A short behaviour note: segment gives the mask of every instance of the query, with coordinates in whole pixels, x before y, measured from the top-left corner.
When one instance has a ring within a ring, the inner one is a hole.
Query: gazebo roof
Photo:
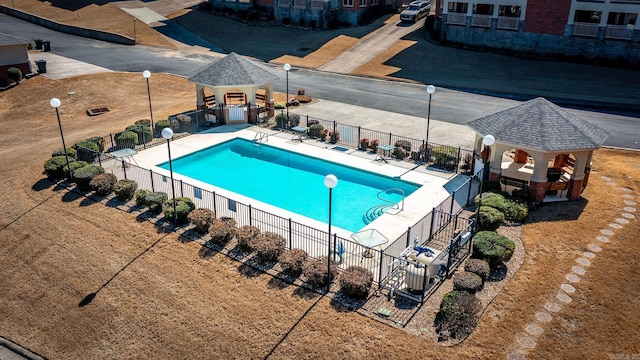
[[[11,45],[28,44],[31,42],[30,41],[26,39],[18,37],[3,33],[0,33],[0,45]]]
[[[230,53],[229,55],[215,60],[211,63],[196,70],[188,77],[188,80],[195,83],[211,86],[230,86],[253,85],[260,85],[269,83],[279,78],[279,75],[269,67],[247,59],[235,53]]]
[[[546,151],[589,149],[597,149],[602,145],[608,136],[606,131],[565,110],[543,98],[537,98],[518,105],[471,121],[467,125],[482,135],[492,134],[499,142],[516,144],[528,148]]]

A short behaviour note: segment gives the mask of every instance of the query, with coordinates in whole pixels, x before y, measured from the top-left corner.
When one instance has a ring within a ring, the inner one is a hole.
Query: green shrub
[[[236,234],[237,244],[240,249],[244,251],[253,251],[253,240],[257,238],[261,234],[260,229],[254,226],[245,225],[238,229]]]
[[[134,196],[136,203],[137,206],[144,206],[145,204],[146,199],[147,195],[151,194],[151,191],[143,189],[139,189],[134,192]]]
[[[401,148],[405,153],[409,153],[411,150],[411,142],[407,140],[397,140],[394,144],[395,147],[397,148]]]
[[[85,140],[87,142],[92,142],[98,146],[98,151],[102,153],[105,149],[105,141],[103,137],[99,137],[95,136],[97,137],[92,137]]]
[[[331,131],[333,132],[329,132],[328,135],[330,138],[330,142],[334,144],[338,142],[340,139],[340,132],[338,131]]]
[[[67,148],[67,156],[69,156],[70,163],[72,160],[77,160],[77,151],[73,148]],[[61,148],[54,151],[51,156],[53,157],[60,156],[65,156],[65,152],[63,148]]]
[[[275,116],[276,126],[279,128],[286,128],[287,126],[287,114],[285,113],[280,113]]]
[[[66,178],[67,177],[69,173],[69,169],[70,167],[71,171],[72,175],[74,171],[82,167],[90,165],[85,161],[72,161],[70,158],[70,162],[68,167],[65,163],[63,170],[63,174]]]
[[[403,148],[399,147],[394,150],[394,154],[393,154],[396,158],[401,160],[405,158],[408,154]]]
[[[135,148],[136,144],[138,144],[138,133],[131,131],[125,131],[120,133],[116,134],[114,138],[118,149],[128,148],[133,149]]]
[[[482,195],[482,200],[481,202],[482,206],[489,206],[503,212],[505,220],[521,222],[528,214],[528,207],[526,203],[518,202],[508,198],[504,194],[490,192]],[[476,197],[475,202],[478,203],[480,197]]]
[[[315,138],[319,138],[324,131],[324,129],[323,125],[319,124],[313,124],[309,126],[309,130],[308,133],[309,137]]]
[[[483,282],[482,278],[477,274],[465,271],[457,274],[453,280],[454,290],[461,290],[469,292],[474,293],[482,288]]]
[[[178,114],[172,122],[172,127],[174,127],[174,121],[177,121],[177,131],[180,132],[187,132],[191,130],[191,125],[192,121],[190,116],[183,114]]]
[[[465,271],[473,273],[481,277],[484,282],[489,276],[490,274],[490,266],[487,260],[470,258],[466,262],[464,268]]]
[[[140,145],[150,142],[153,138],[153,134],[152,130],[150,126],[138,125],[131,125],[126,128],[125,131],[131,131],[136,133],[137,135],[137,144]]]
[[[493,231],[497,229],[504,221],[504,214],[498,210],[494,208],[482,205],[479,210],[478,215],[478,225],[480,230],[484,230]]]
[[[285,249],[285,239],[281,236],[275,233],[270,232],[266,232],[261,234],[253,240],[251,246],[256,252],[256,258],[263,262],[270,262],[277,261],[279,257]]]
[[[140,119],[136,121],[133,123],[136,125],[150,126],[151,124],[151,120],[149,119]]]
[[[97,193],[95,194],[102,196],[106,196],[110,194],[114,191],[114,187],[117,181],[117,177],[115,175],[108,173],[97,174],[89,183],[91,189]]]
[[[365,268],[358,266],[352,266],[348,268],[340,276],[339,282],[343,293],[347,296],[353,298],[362,299],[367,297],[369,293],[373,280],[373,275],[371,271]]]
[[[168,200],[168,195],[164,192],[152,192],[147,194],[146,195],[144,201],[144,205],[148,207],[150,212],[153,214],[160,214],[163,209],[163,204]]]
[[[161,137],[161,133],[164,128],[169,128],[171,127],[171,123],[170,120],[164,119],[166,120],[161,120],[156,122],[154,132],[155,130],[155,136],[160,137]]]
[[[274,105],[274,109],[285,109],[285,106],[281,103],[276,102]]]
[[[194,210],[195,207],[189,198],[176,198],[176,207],[175,205],[176,213],[176,224],[184,224],[188,223],[188,216],[190,212]],[[174,210],[173,201],[174,200],[170,199],[165,201],[164,210],[164,217],[168,220],[173,221],[174,215]],[[182,199],[186,199],[190,201],[179,200]]]
[[[299,277],[302,273],[304,264],[308,257],[308,255],[305,250],[299,249],[293,249],[291,250],[286,250],[281,254],[279,258],[279,262],[282,268],[283,272],[295,277]]]
[[[76,169],[73,173],[73,177],[79,189],[87,191],[91,190],[90,183],[93,178],[100,174],[104,173],[104,169],[102,167],[94,165],[89,165]]]
[[[317,288],[328,285],[335,277],[337,273],[337,264],[331,260],[330,267],[330,272],[327,271],[327,257],[325,256],[316,259],[312,258],[308,259],[303,266],[303,274],[306,279],[307,284],[312,287]]]
[[[431,156],[436,166],[444,168],[448,170],[452,170],[457,167],[458,155],[458,148],[450,146],[441,145],[433,147],[431,151]]]
[[[11,67],[7,69],[8,76],[10,80],[16,83],[19,83],[23,77],[23,73],[22,72],[19,68],[15,67]]]
[[[100,153],[100,147],[95,143],[91,141],[85,141],[81,141],[73,145],[73,147],[77,152],[77,159],[79,160],[86,161],[90,163],[94,161],[98,157]]]
[[[472,257],[474,258],[486,260],[492,268],[494,268],[501,263],[509,260],[513,254],[515,247],[515,243],[506,237],[491,231],[480,231],[473,237],[473,250]]]
[[[189,213],[188,218],[189,222],[193,225],[196,232],[200,234],[206,234],[209,228],[213,222],[216,218],[215,214],[211,210],[204,208],[198,208]]]
[[[528,188],[524,188],[526,189],[515,189],[513,190],[511,195],[514,200],[517,201],[525,203],[530,203],[533,199],[533,192]]]
[[[464,291],[458,291],[454,290],[444,295],[434,322],[439,341],[451,339],[463,339],[471,333],[477,324],[481,309],[481,304],[475,295]]]
[[[63,170],[67,163],[67,160],[65,156],[55,156],[48,159],[44,164],[44,171],[47,176],[53,179],[64,179],[65,175]]]
[[[114,186],[114,191],[118,198],[119,199],[124,201],[128,201],[132,199],[137,189],[137,185],[136,181],[128,179],[120,179]]]
[[[228,218],[221,218],[213,221],[209,229],[209,233],[211,237],[211,241],[216,244],[224,246],[235,236],[237,229],[235,220]]]

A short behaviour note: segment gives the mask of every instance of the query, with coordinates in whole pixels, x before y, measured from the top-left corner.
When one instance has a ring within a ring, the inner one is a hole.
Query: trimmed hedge
[[[137,206],[144,206],[145,204],[147,194],[151,194],[151,191],[143,189],[139,189],[134,192],[134,196],[136,203]]]
[[[146,194],[144,201],[144,205],[148,207],[150,212],[153,214],[160,214],[162,211],[164,202],[168,200],[168,195],[163,192],[151,192]]]
[[[303,266],[303,274],[306,279],[307,284],[312,287],[317,288],[325,286],[333,280],[337,273],[337,264],[332,260],[330,264],[330,273],[327,272],[327,257],[326,256],[315,259],[311,258],[308,259]]]
[[[117,148],[121,149],[126,148],[134,149],[138,141],[138,133],[131,131],[123,131],[123,132],[116,134],[114,138],[116,143]]]
[[[253,240],[251,246],[256,252],[256,258],[261,261],[266,262],[272,262],[277,261],[279,257],[284,251],[286,243],[283,237],[275,233],[270,232],[266,232],[261,234]]]
[[[236,234],[237,240],[237,244],[240,249],[244,251],[253,251],[253,240],[257,238],[261,234],[260,229],[254,226],[249,225],[245,225],[238,229]]]
[[[150,126],[138,125],[131,125],[126,128],[125,131],[131,131],[136,133],[137,135],[137,144],[140,145],[150,142],[153,140],[153,132]]]
[[[77,160],[77,153],[76,149],[72,148],[67,148],[66,150],[71,162],[71,158],[73,158],[73,160]],[[53,157],[60,156],[65,156],[65,152],[63,148],[61,148],[54,151],[51,156]]]
[[[440,309],[436,315],[435,322],[436,331],[438,335],[438,340],[441,341],[451,339],[463,339],[471,333],[477,324],[481,310],[481,306],[480,302],[475,295],[464,291],[458,291],[454,290],[444,295],[440,305]]]
[[[280,255],[279,260],[283,272],[290,275],[295,277],[299,277],[302,273],[304,265],[309,255],[304,250],[300,249],[293,249],[291,250],[286,250]]]
[[[504,214],[498,210],[494,208],[487,206],[482,205],[479,210],[478,215],[478,225],[480,230],[484,230],[493,231],[497,229],[504,221]]]
[[[100,174],[104,173],[104,169],[102,167],[93,165],[89,165],[76,169],[73,173],[74,181],[75,181],[79,189],[87,191],[91,190],[90,183],[93,178]]]
[[[515,247],[515,243],[506,237],[490,231],[480,231],[473,237],[473,250],[472,257],[486,260],[492,268],[494,268],[501,263],[509,260],[513,254]]]
[[[195,209],[189,213],[188,218],[189,222],[193,225],[196,232],[200,234],[206,234],[209,228],[213,222],[216,218],[215,214],[211,210],[204,208]]]
[[[71,159],[68,167],[65,163],[63,170],[63,176],[66,177],[69,173],[69,167],[71,170],[72,175],[74,171],[82,167],[88,166],[89,164],[85,161],[71,161]]]
[[[161,133],[164,128],[170,128],[171,126],[171,124],[170,120],[164,119],[165,120],[160,120],[155,123],[155,127],[154,132],[155,130],[155,136],[160,137],[161,137]]]
[[[23,73],[22,72],[19,68],[15,67],[9,67],[7,70],[8,78],[14,82],[19,84],[23,77]]]
[[[99,155],[101,153],[99,145],[92,141],[85,140],[74,144],[73,147],[77,152],[77,159],[79,160],[86,161],[90,163],[94,161]]]
[[[466,262],[464,268],[465,271],[473,273],[481,277],[484,282],[489,276],[490,274],[490,266],[487,260],[470,258]]]
[[[339,280],[342,292],[347,296],[353,298],[362,299],[367,298],[373,281],[373,273],[368,269],[358,266],[351,266],[342,273]]]
[[[188,223],[188,217],[189,213],[195,209],[195,206],[191,199],[184,197],[176,197],[176,220],[177,224],[184,224]],[[167,220],[173,221],[174,214],[173,199],[167,199],[164,204],[164,215]]]
[[[65,178],[64,170],[63,170],[66,165],[67,158],[64,155],[62,156],[56,156],[49,159],[44,163],[44,173],[49,177],[53,179],[61,179]]]
[[[482,206],[488,206],[496,209],[502,212],[506,220],[520,222],[524,220],[528,214],[528,207],[526,203],[522,202],[518,202],[513,200],[502,194],[490,192],[482,195]],[[476,197],[475,202],[478,203],[480,197]]]
[[[209,229],[209,233],[211,237],[211,241],[216,244],[223,246],[227,244],[235,236],[237,229],[235,220],[228,218],[220,218],[213,221]]]
[[[112,174],[108,173],[97,174],[89,183],[91,189],[96,192],[97,195],[106,196],[110,194],[114,191],[114,187],[117,181],[118,181],[116,176]]]
[[[126,179],[118,180],[114,186],[114,191],[117,196],[120,200],[127,201],[132,199],[137,189],[137,184],[134,180]]]
[[[467,291],[470,293],[474,293],[482,288],[483,283],[483,279],[477,274],[465,271],[456,275],[453,280],[454,290],[460,290]]]

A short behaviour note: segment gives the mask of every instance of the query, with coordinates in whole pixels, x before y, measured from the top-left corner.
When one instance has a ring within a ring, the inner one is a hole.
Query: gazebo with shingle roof
[[[11,67],[15,67],[21,70],[22,74],[28,74],[32,72],[30,59],[28,53],[28,46],[31,42],[29,40],[0,32],[0,79],[5,79],[9,77],[8,70]]]
[[[549,190],[565,188],[567,199],[577,200],[587,184],[593,151],[599,149],[609,135],[606,131],[565,110],[543,98],[537,98],[477,119],[466,124],[476,132],[476,151],[482,152],[482,139],[484,135],[493,135],[496,140],[490,153],[490,168],[489,181],[498,181],[505,176],[503,166],[503,154],[515,148],[514,163],[523,163],[528,166],[532,162],[533,170],[529,175],[529,188],[534,192],[534,201],[542,201]],[[516,176],[526,174],[527,170],[525,166],[516,169]]]
[[[196,70],[188,77],[189,81],[196,84],[197,100],[197,109],[205,109],[209,106],[217,106],[217,111],[223,111],[222,106],[238,104],[243,107],[248,107],[252,110],[251,106],[260,103],[267,105],[272,97],[273,89],[273,81],[279,78],[278,74],[267,66],[245,58],[235,53],[231,53],[226,56],[218,59]],[[205,88],[209,88],[213,92],[213,96],[205,96]],[[250,121],[252,119],[251,111],[247,112],[246,108],[242,111],[247,114]],[[260,88],[264,88],[264,94],[256,94]],[[245,115],[244,121],[248,120]]]

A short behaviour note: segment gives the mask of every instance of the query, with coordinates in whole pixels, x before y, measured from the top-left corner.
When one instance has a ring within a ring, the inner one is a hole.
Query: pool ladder
[[[363,217],[365,224],[368,224],[380,216],[388,210],[397,210],[394,215],[398,213],[404,209],[404,204],[405,194],[403,190],[398,188],[391,188],[378,192],[377,195],[378,199],[385,202],[384,204],[379,204],[372,207],[367,210]],[[384,193],[388,193],[396,191],[402,195],[402,199],[400,203],[397,203],[392,200],[387,199],[380,195]]]
[[[260,143],[267,142],[269,137],[268,133],[260,132],[256,132],[255,136],[254,137],[253,142],[257,145]]]

